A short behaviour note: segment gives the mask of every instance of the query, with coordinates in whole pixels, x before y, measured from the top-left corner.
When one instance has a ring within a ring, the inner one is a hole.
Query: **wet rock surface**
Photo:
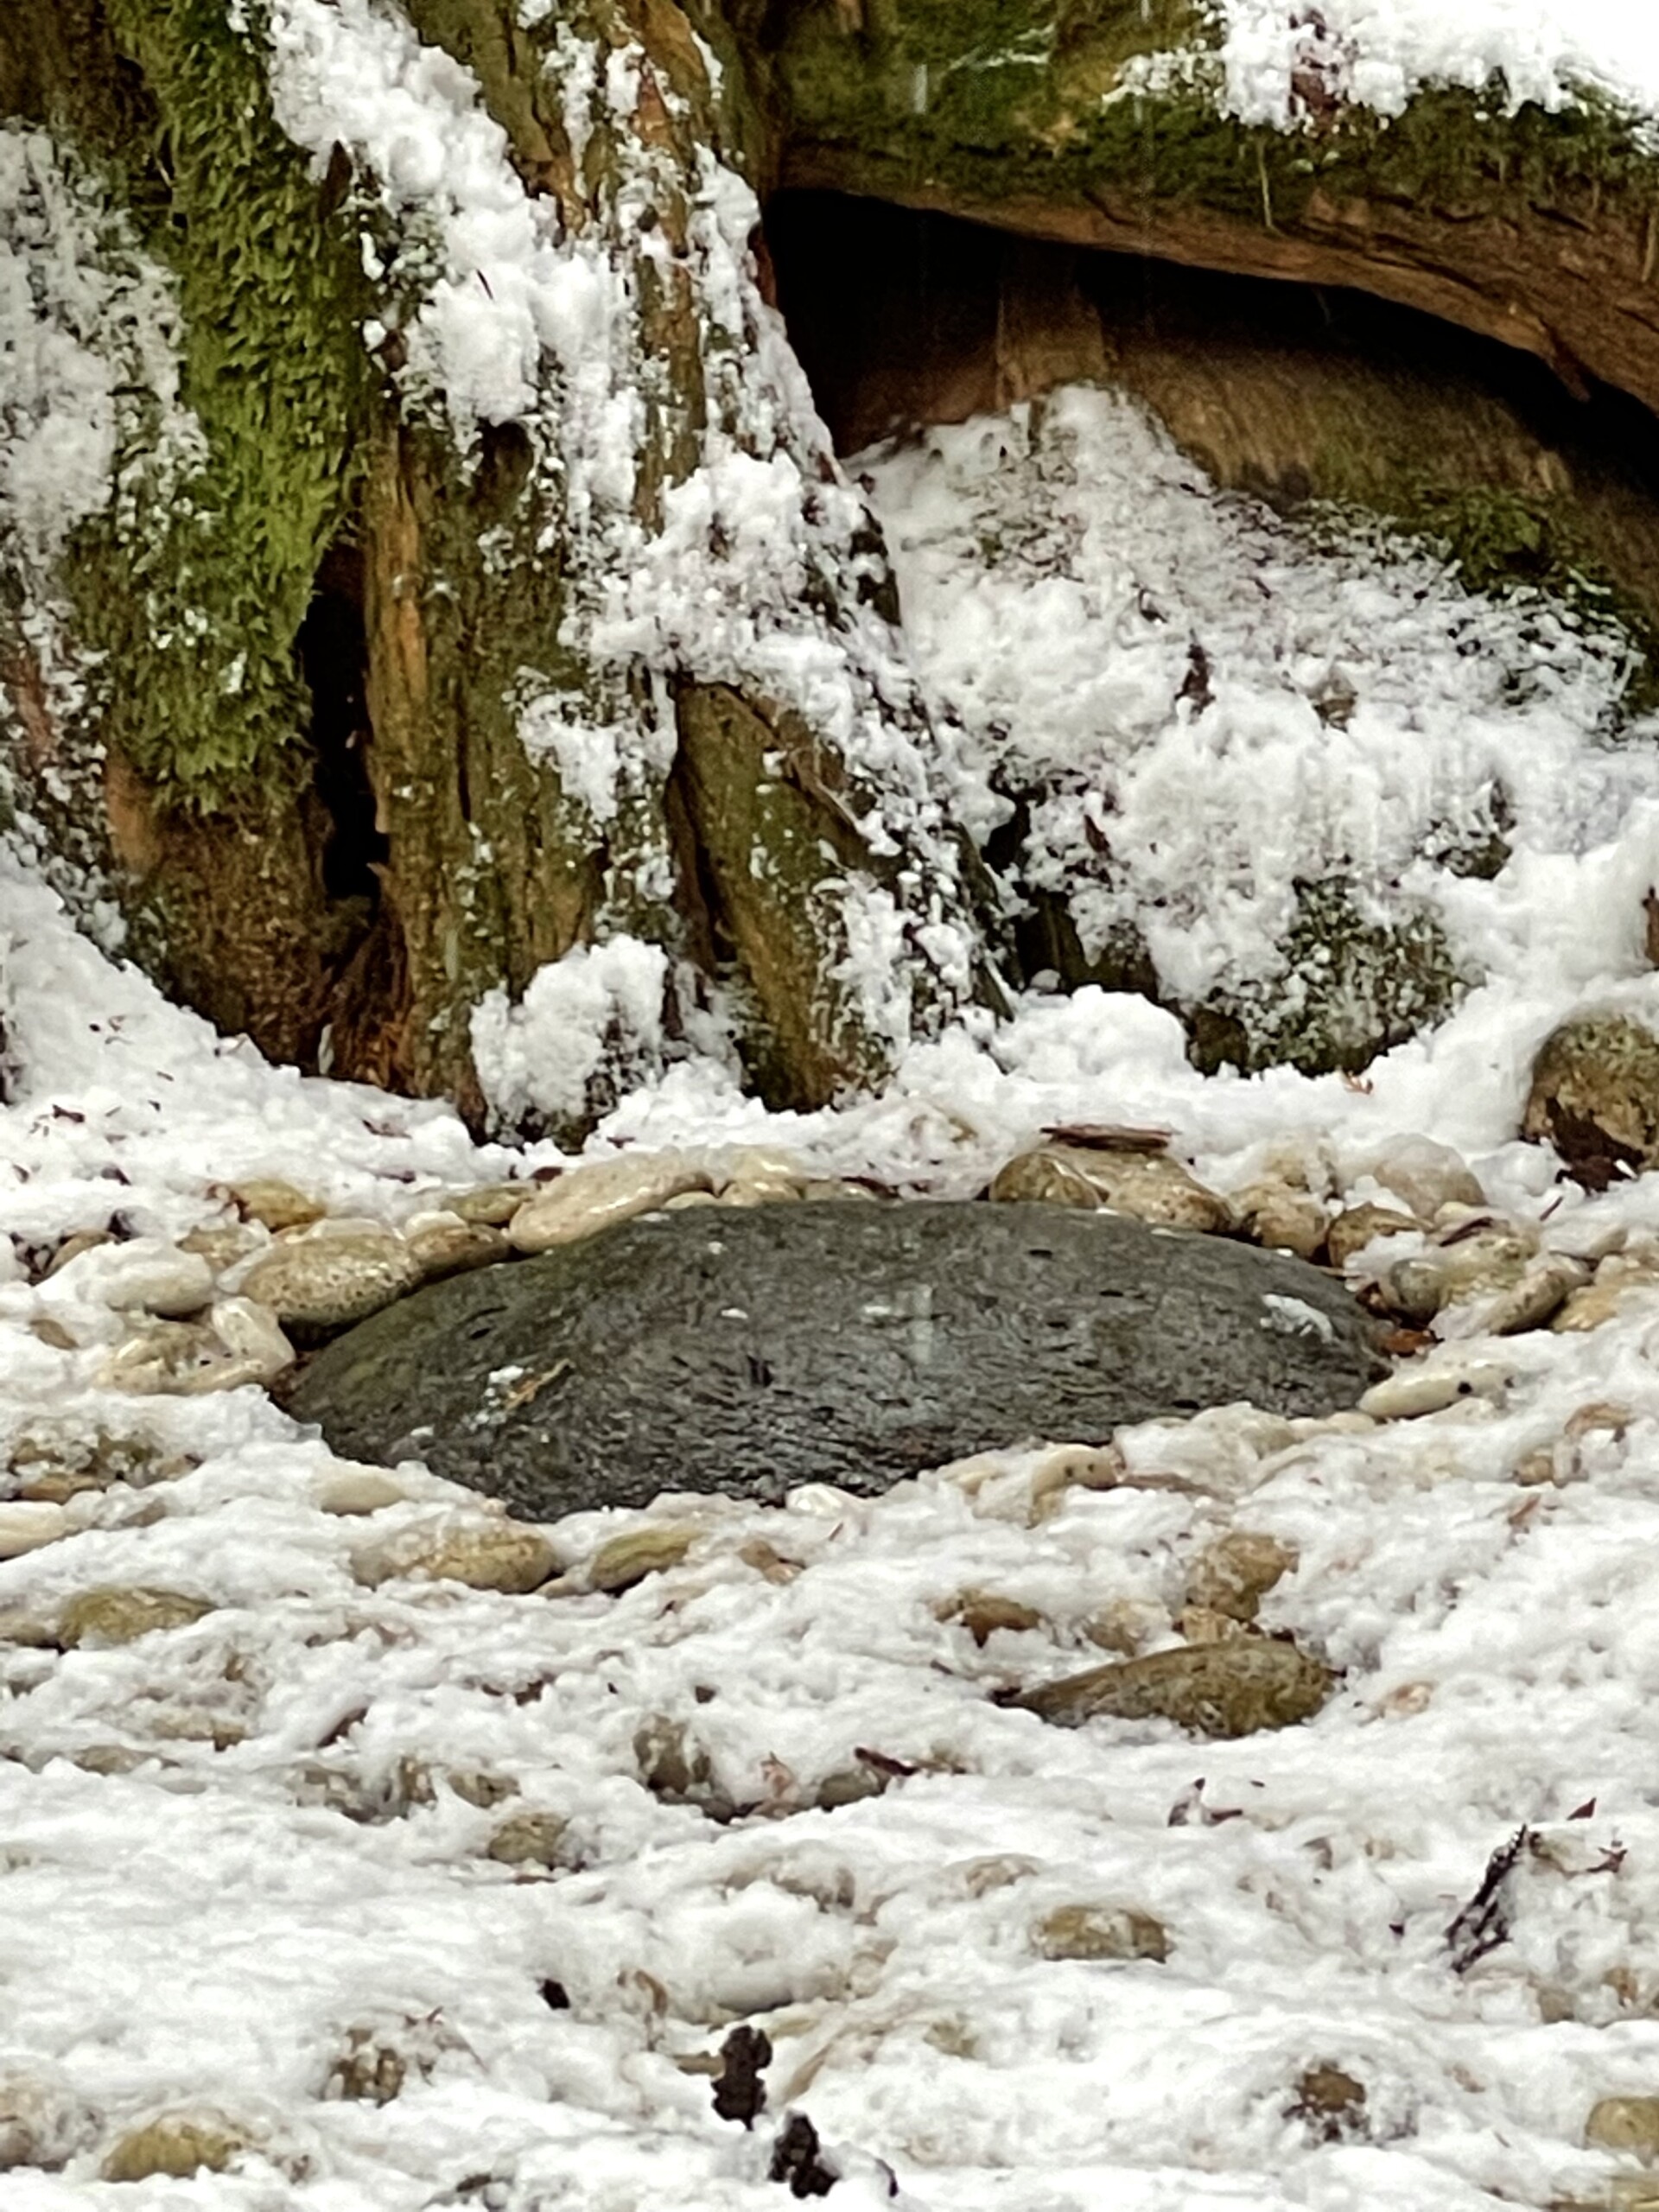
[[[1331,1278],[1290,1257],[1109,1215],[1046,1205],[920,1203],[884,1207],[772,1205],[646,1215],[588,1241],[429,1286],[327,1347],[289,1402],[344,1455],[390,1464],[411,1456],[535,1517],[646,1501],[664,1489],[777,1498],[795,1484],[828,1480],[864,1495],[968,1453],[1044,1438],[1103,1442],[1119,1425],[1245,1399],[1281,1414],[1321,1414],[1352,1405],[1379,1370],[1368,1317]]]

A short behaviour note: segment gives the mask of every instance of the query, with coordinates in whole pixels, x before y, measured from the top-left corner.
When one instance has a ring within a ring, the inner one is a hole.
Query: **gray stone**
[[[1369,1319],[1341,1286],[1305,1263],[1229,1240],[1151,1228],[1116,1215],[1044,1205],[923,1202],[880,1207],[777,1205],[647,1215],[537,1257],[433,1284],[341,1337],[315,1358],[289,1402],[344,1456],[390,1464],[410,1455],[538,1519],[606,1505],[643,1505],[663,1489],[775,1498],[810,1480],[872,1495],[918,1471],[973,1452],[1046,1439],[1099,1444],[1123,1424],[1245,1399],[1281,1415],[1320,1415],[1352,1405],[1380,1369]]]

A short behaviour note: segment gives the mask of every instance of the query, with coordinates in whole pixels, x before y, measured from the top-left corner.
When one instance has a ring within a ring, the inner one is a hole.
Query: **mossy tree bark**
[[[749,1071],[776,1102],[806,1106],[881,1074],[903,1045],[977,988],[957,842],[931,798],[917,741],[925,719],[899,647],[880,535],[836,469],[749,259],[734,168],[754,126],[734,52],[719,60],[673,0],[572,0],[527,31],[511,0],[408,0],[412,33],[463,67],[503,133],[502,175],[601,308],[589,359],[572,362],[545,338],[529,404],[492,416],[404,373],[442,212],[390,193],[370,145],[298,146],[275,120],[267,11],[212,0],[22,0],[0,27],[0,103],[36,132],[42,195],[93,202],[105,257],[160,266],[177,308],[179,452],[168,458],[157,394],[121,417],[122,496],[82,523],[45,573],[9,557],[0,643],[14,795],[129,912],[140,954],[174,989],[280,1056],[456,1101],[486,1120],[468,1021],[490,993],[518,998],[547,963],[625,931],[668,957],[670,1037],[722,984]],[[874,995],[859,970],[858,938],[873,899],[913,939],[903,1003]],[[731,551],[747,519],[721,486],[760,484],[796,575]],[[688,572],[718,641],[664,603]],[[607,406],[628,421],[625,450],[597,449]],[[675,773],[683,729],[697,768]]]
[[[1237,123],[1224,113],[1210,12],[1192,0],[728,0],[760,57],[778,181],[950,212],[1021,233],[1262,277],[1362,289],[1536,354],[1574,385],[1589,376],[1659,408],[1659,171],[1643,124],[1591,94],[1558,111],[1510,106],[1505,88],[1421,90],[1398,118],[1381,118],[1350,100],[1345,48],[1307,9],[1287,88],[1287,128]]]

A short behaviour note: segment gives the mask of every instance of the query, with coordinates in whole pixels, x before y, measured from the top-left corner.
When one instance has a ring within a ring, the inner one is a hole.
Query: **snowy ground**
[[[123,1324],[99,1304],[96,1265],[31,1286],[22,1261],[83,1228],[173,1237],[227,1216],[227,1182],[283,1176],[344,1214],[394,1220],[524,1162],[473,1147],[448,1113],[270,1070],[103,959],[16,861],[3,864],[0,921],[20,1096],[0,1121],[0,1444],[16,1459],[104,1433],[149,1442],[186,1471],[73,1500],[69,1535],[0,1567],[0,1611],[15,1637],[90,1588],[141,1584],[210,1601],[203,1618],[113,1649],[0,1643],[0,2095],[63,2168],[7,2174],[6,2212],[108,2204],[391,2212],[435,2206],[776,2208],[767,2141],[714,2115],[704,2058],[740,2019],[771,2036],[772,2112],[804,2107],[848,2169],[836,2202],[884,2202],[886,2164],[909,2203],[956,2211],[1607,2203],[1617,2159],[1581,2143],[1598,2097],[1659,2091],[1659,1643],[1649,1597],[1659,1534],[1659,1288],[1592,1333],[1447,1344],[1432,1359],[1503,1364],[1503,1387],[1425,1420],[1298,1427],[1238,1408],[1122,1439],[1139,1484],[1034,1503],[1033,1454],[929,1476],[874,1503],[808,1491],[779,1510],[699,1499],[653,1510],[700,1531],[684,1562],[619,1596],[511,1597],[352,1573],[361,1547],[486,1511],[411,1466],[378,1514],[345,1514],[340,1466],[253,1389],[200,1400],[119,1396],[92,1379]],[[1124,749],[1081,762],[1100,775],[1169,759],[1191,784],[1200,734],[1173,709],[1141,588],[1162,592],[1177,642],[1208,625],[1219,675],[1211,773],[1260,747],[1287,624],[1364,630],[1408,602],[1394,694],[1350,637],[1359,692],[1340,775],[1311,787],[1299,832],[1324,834],[1363,753],[1393,764],[1374,801],[1385,837],[1479,774],[1501,739],[1534,747],[1558,804],[1521,804],[1510,869],[1463,892],[1495,976],[1433,1038],[1394,1053],[1367,1082],[1198,1077],[1172,1018],[1136,1001],[1032,999],[1012,1027],[915,1050],[887,1096],[811,1118],[766,1117],[711,1063],[684,1064],[613,1117],[606,1141],[788,1142],[824,1168],[964,1194],[1049,1121],[1163,1122],[1204,1178],[1230,1189],[1275,1160],[1335,1195],[1365,1196],[1431,1137],[1472,1164],[1492,1205],[1576,1251],[1659,1231],[1659,1178],[1588,1200],[1515,1136],[1530,1052],[1564,1013],[1606,1001],[1659,1016],[1638,940],[1659,823],[1639,761],[1595,738],[1611,677],[1580,640],[1557,639],[1506,709],[1479,696],[1489,659],[1521,650],[1493,611],[1481,653],[1459,654],[1471,610],[1438,571],[1306,568],[1170,462],[1154,508],[1148,431],[1112,401],[1078,395],[1060,410],[1074,443],[1045,497],[1059,563],[955,575],[988,672],[1042,716],[1071,680],[1056,642],[1090,625]],[[1217,1746],[1149,1723],[1058,1730],[989,1698],[1097,1662],[1090,1624],[1162,1646],[1202,1549],[1229,1529],[1275,1535],[1300,1554],[1263,1617],[1344,1672],[1339,1694],[1312,1725]],[[877,465],[934,696],[972,720],[958,631],[933,618],[928,576],[982,522],[983,456],[1026,434],[1010,423],[975,425]],[[232,2173],[134,2185],[98,2178],[112,2143],[161,2112],[221,2115],[262,2145]],[[1146,1911],[1169,1932],[1164,1963],[1047,1960],[1034,1931],[1072,1905]],[[1522,1823],[1540,1839],[1509,1883],[1510,1940],[1459,1974],[1445,1930]],[[1325,2063],[1364,2083],[1363,2136],[1326,2145],[1294,2110],[1302,2075]],[[645,1787],[654,1739],[702,1760],[723,1819]],[[567,1822],[550,1872],[487,1856],[501,1821],[530,1811]],[[940,1612],[970,1589],[1029,1605],[1038,1624],[975,1639]],[[404,2061],[402,2093],[382,2105],[339,2094],[350,2053],[381,2045]],[[819,1809],[826,1780],[872,1769],[862,1751],[906,1768],[880,1796]],[[1278,690],[1281,748],[1336,743],[1289,684]],[[551,1530],[572,1564],[636,1515]],[[1266,622],[1213,629],[1247,570]],[[1079,480],[1099,488],[1099,528],[1074,527]]]
[[[505,1596],[353,1573],[363,1547],[486,1518],[486,1507],[409,1466],[372,1515],[342,1467],[252,1388],[206,1399],[123,1396],[96,1380],[121,1331],[95,1254],[39,1285],[35,1263],[76,1230],[172,1238],[230,1217],[229,1184],[281,1176],[344,1215],[394,1221],[528,1162],[474,1147],[449,1114],[266,1068],[95,951],[18,859],[0,856],[0,969],[17,1094],[0,1113],[0,1459],[8,1485],[104,1438],[149,1452],[167,1477],[74,1497],[63,1536],[0,1567],[0,2153],[58,2163],[5,2172],[4,2212],[140,2204],[164,2212],[777,2209],[766,2168],[772,2118],[804,2107],[847,2169],[836,2205],[887,2202],[962,2212],[1611,2205],[1640,2170],[1583,2142],[1596,2099],[1659,2090],[1659,1289],[1639,1288],[1593,1333],[1448,1342],[1430,1363],[1499,1367],[1505,1379],[1427,1419],[1300,1428],[1237,1408],[1121,1439],[1135,1483],[1048,1495],[1032,1452],[929,1476],[874,1503],[808,1491],[780,1510],[668,1500],[649,1516],[698,1525],[685,1560],[621,1595]],[[1470,1163],[1493,1207],[1576,1252],[1659,1238],[1659,1177],[1589,1200],[1516,1135],[1531,1053],[1565,1014],[1609,1004],[1659,1020],[1641,902],[1659,874],[1659,790],[1644,744],[1605,745],[1619,670],[1581,631],[1466,599],[1432,560],[1313,555],[1208,492],[1129,410],[1075,395],[1043,416],[971,425],[870,462],[961,811],[985,815],[999,747],[1053,778],[1057,853],[1106,789],[1132,900],[1192,988],[1261,963],[1287,871],[1344,855],[1395,869],[1433,823],[1476,823],[1500,768],[1514,804],[1513,858],[1498,879],[1433,887],[1460,951],[1491,977],[1433,1037],[1392,1053],[1365,1081],[1199,1078],[1168,1014],[1087,992],[913,1050],[886,1096],[814,1118],[766,1117],[713,1061],[686,1061],[617,1110],[602,1143],[790,1144],[822,1169],[964,1196],[1049,1122],[1155,1122],[1216,1187],[1290,1170],[1336,1200],[1435,1172],[1427,1138]],[[1065,1732],[989,1700],[1101,1659],[1090,1627],[1164,1646],[1199,1554],[1228,1529],[1274,1535],[1300,1553],[1263,1617],[1344,1674],[1315,1722],[1222,1746],[1122,1721]],[[1387,108],[1435,73],[1554,99],[1575,79],[1659,106],[1659,31],[1624,0],[1321,0],[1362,95]],[[54,507],[50,448],[10,425],[0,488],[38,557],[98,491],[116,392],[66,347],[21,365],[24,427],[90,423]],[[129,2184],[99,2178],[114,2144],[162,2113],[219,2118],[257,2146],[232,2173]],[[180,1591],[212,1610],[129,1645],[59,1650],[36,1639],[74,1596],[116,1584]],[[1294,52],[1283,8],[1228,0],[1229,96],[1243,112],[1282,115]],[[1068,1906],[1135,1909],[1164,1923],[1167,1960],[1093,1964],[1040,1956],[1039,1924]],[[703,2060],[743,2020],[771,2036],[772,2114],[753,2136],[714,2114]],[[456,222],[499,183],[499,147],[467,136],[470,79],[443,67],[425,120],[456,156]],[[1459,1973],[1445,1931],[1522,1824],[1536,1836],[1506,1885],[1509,1940]],[[1364,2128],[1330,2144],[1294,2111],[1302,2075],[1325,2064],[1364,2084]],[[487,1846],[520,1813],[564,1821],[552,1869],[504,1864]],[[975,1639],[942,1612],[972,1589],[1029,1606],[1036,1624]],[[87,332],[166,321],[137,281],[78,303]],[[641,1778],[677,1741],[726,1816],[669,1801]],[[588,1516],[550,1532],[573,1566],[639,1516]],[[1172,705],[1195,636],[1217,678],[1205,715]],[[341,2094],[384,2047],[404,2069],[388,2102]],[[356,134],[321,109],[296,135],[356,143],[385,118],[382,98]],[[884,1793],[821,1808],[831,1778],[887,1772]],[[1356,697],[1345,729],[1314,709],[1334,674]],[[333,37],[332,10],[284,0],[289,26]],[[512,251],[540,272],[539,239],[506,226]]]

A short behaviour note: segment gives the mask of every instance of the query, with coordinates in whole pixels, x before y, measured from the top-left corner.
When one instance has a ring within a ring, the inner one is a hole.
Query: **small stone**
[[[0,1503],[0,1560],[14,1559],[55,1541],[66,1533],[69,1523],[62,1503],[46,1502],[19,1502]]]
[[[684,1725],[663,1714],[650,1718],[633,1735],[633,1751],[641,1785],[664,1803],[692,1805],[715,1821],[729,1820],[736,1808],[716,1779],[709,1751]]]
[[[1036,1527],[1058,1511],[1071,1490],[1109,1491],[1131,1481],[1122,1453],[1113,1444],[1102,1446],[1064,1446],[1046,1455],[1032,1472],[1029,1491],[1029,1524]]]
[[[648,1154],[629,1152],[572,1169],[543,1191],[513,1217],[508,1236],[520,1253],[534,1254],[592,1236],[602,1229],[660,1206],[683,1192],[709,1188],[711,1179],[706,1170],[679,1152],[665,1151]]]
[[[1325,2063],[1308,2069],[1297,2082],[1295,2097],[1286,2115],[1306,2122],[1312,2140],[1321,2143],[1338,2143],[1362,2139],[1366,2128],[1367,2091],[1362,2082],[1339,2068]]]
[[[508,1182],[477,1186],[447,1195],[442,1201],[444,1209],[468,1224],[505,1229],[527,1201],[535,1196],[539,1186],[525,1182]]]
[[[1358,1410],[1380,1421],[1410,1419],[1438,1413],[1464,1400],[1500,1400],[1512,1378],[1513,1370],[1501,1363],[1448,1360],[1431,1365],[1408,1365],[1370,1389],[1361,1399]]]
[[[383,2106],[395,2100],[404,2088],[408,2071],[407,2060],[395,2047],[380,2040],[375,2031],[366,2026],[347,2030],[344,2047],[331,2068],[323,2092],[325,2101],[349,2101]]]
[[[569,1825],[563,1817],[550,1812],[527,1811],[514,1815],[496,1828],[486,1847],[486,1857],[508,1866],[534,1866],[553,1870],[560,1864],[559,1853]]]
[[[0,2082],[0,2172],[28,2168],[59,2171],[93,2134],[97,2125],[92,2113],[68,2092],[49,2079],[13,2076]]]
[[[1253,1622],[1258,1615],[1261,1599],[1297,1564],[1297,1550],[1267,1535],[1233,1530],[1209,1547],[1196,1564],[1187,1580],[1186,1595],[1189,1605],[1204,1607],[1238,1622]]]
[[[1165,1926],[1153,1916],[1134,1909],[1071,1904],[1047,1913],[1033,1930],[1033,1945],[1041,1957],[1052,1961],[1119,1961],[1150,1960],[1162,1964],[1168,1957],[1169,1942]]]
[[[105,1586],[80,1593],[67,1602],[58,1621],[58,1639],[66,1649],[127,1644],[149,1634],[193,1624],[214,1609],[209,1602],[171,1589],[133,1586]]]
[[[1425,1137],[1408,1137],[1394,1141],[1364,1161],[1363,1170],[1413,1213],[1424,1219],[1433,1219],[1442,1206],[1450,1204],[1475,1208],[1484,1207],[1486,1199],[1479,1182],[1459,1155],[1450,1147]]]
[[[1106,1665],[1002,1700],[1058,1725],[1076,1726],[1095,1718],[1166,1719],[1199,1735],[1223,1739],[1294,1725],[1313,1716],[1330,1696],[1335,1680],[1328,1669],[1287,1643],[1248,1637],[1203,1646],[1185,1647]]]
[[[216,1300],[206,1321],[181,1322],[151,1319],[118,1344],[103,1360],[99,1377],[105,1387],[138,1395],[203,1395],[270,1381],[293,1362],[294,1353],[270,1311],[245,1298]]]
[[[485,1224],[468,1224],[454,1215],[430,1214],[416,1217],[404,1226],[404,1243],[425,1281],[435,1281],[498,1262],[512,1255],[512,1246],[499,1228]]]
[[[955,1622],[968,1630],[977,1646],[983,1647],[992,1635],[1001,1632],[1026,1633],[1043,1627],[1043,1615],[1030,1605],[982,1590],[968,1588],[935,1607],[935,1616],[943,1622]]]
[[[208,1310],[208,1322],[227,1353],[223,1367],[193,1381],[189,1393],[195,1395],[240,1386],[245,1382],[268,1383],[294,1363],[295,1353],[272,1311],[247,1295],[218,1299]]]
[[[1326,1231],[1326,1251],[1332,1267],[1344,1271],[1354,1259],[1374,1242],[1425,1230],[1426,1224],[1410,1215],[1378,1205],[1368,1203],[1340,1211],[1331,1222]]]
[[[231,1187],[230,1194],[246,1220],[257,1222],[274,1234],[283,1230],[308,1225],[324,1217],[326,1208],[288,1182],[273,1179],[255,1179]]]
[[[1616,1315],[1626,1300],[1641,1291],[1659,1288],[1659,1256],[1645,1245],[1639,1249],[1612,1253],[1601,1261],[1591,1282],[1572,1293],[1549,1325],[1559,1332],[1580,1332],[1599,1327]]]
[[[57,1247],[41,1275],[41,1281],[53,1280],[63,1272],[72,1262],[89,1251],[110,1245],[114,1242],[111,1230],[106,1229],[79,1230],[64,1238]]]
[[[35,1316],[29,1324],[29,1333],[38,1341],[56,1351],[71,1353],[79,1348],[76,1337],[54,1317],[48,1314]]]
[[[1090,1643],[1127,1658],[1138,1656],[1147,1643],[1166,1632],[1170,1624],[1163,1609],[1135,1599],[1116,1599],[1108,1604],[1082,1623],[1082,1633]]]
[[[697,1189],[680,1192],[664,1202],[663,1211],[677,1212],[702,1208],[718,1208],[723,1202],[711,1190]]]
[[[1190,1603],[1182,1608],[1174,1623],[1176,1630],[1185,1643],[1194,1646],[1220,1643],[1247,1635],[1250,1632],[1246,1624],[1212,1607]]]
[[[105,1244],[76,1272],[75,1287],[86,1294],[118,1311],[143,1311],[170,1319],[199,1312],[213,1297],[213,1271],[200,1255],[184,1252],[159,1238],[142,1238],[118,1244]]]
[[[489,1809],[518,1793],[518,1783],[511,1777],[480,1770],[445,1770],[442,1778],[446,1785],[455,1796],[480,1810]]]
[[[990,1186],[989,1197],[998,1203],[1035,1200],[1075,1205],[1092,1205],[1140,1219],[1148,1224],[1213,1232],[1230,1228],[1233,1217],[1226,1202],[1201,1185],[1181,1163],[1166,1155],[1103,1151],[1050,1144],[1014,1159],[1000,1171]]]
[[[357,1581],[373,1587],[394,1580],[457,1582],[473,1589],[523,1595],[540,1587],[557,1569],[558,1560],[551,1544],[537,1532],[505,1520],[461,1527],[410,1531],[388,1543],[358,1552],[351,1563]]]
[[[1549,1254],[1530,1263],[1514,1283],[1486,1300],[1472,1301],[1468,1314],[1468,1331],[1501,1336],[1522,1333],[1545,1326],[1557,1314],[1570,1294],[1586,1287],[1589,1272],[1583,1263],[1562,1254]],[[1462,1303],[1455,1310],[1462,1319]]]
[[[343,1233],[315,1233],[286,1243],[254,1264],[239,1285],[245,1296],[269,1308],[284,1328],[335,1330],[369,1317],[418,1287],[423,1277],[420,1264],[406,1244],[389,1230],[363,1228]]]
[[[1378,1281],[1378,1295],[1391,1311],[1410,1324],[1424,1327],[1453,1300],[1509,1288],[1520,1281],[1536,1246],[1532,1233],[1494,1225],[1446,1243],[1439,1242],[1385,1268]]]
[[[313,1491],[314,1501],[321,1512],[340,1516],[367,1516],[405,1500],[407,1494],[391,1475],[368,1466],[342,1465],[325,1475]]]
[[[179,1240],[179,1250],[201,1257],[216,1275],[226,1271],[263,1248],[265,1240],[245,1223],[235,1222],[200,1225]]]
[[[1631,2152],[1649,2164],[1659,2158],[1659,2095],[1617,2095],[1601,2099],[1593,2105],[1586,2124],[1585,2140],[1588,2146],[1611,2151]]]
[[[653,1574],[679,1565],[703,1530],[696,1524],[652,1522],[626,1530],[607,1540],[594,1555],[586,1570],[585,1580],[588,1590],[619,1595]]]
[[[101,2171],[105,2182],[141,2182],[156,2176],[187,2178],[200,2171],[225,2172],[238,2156],[252,2146],[252,2137],[217,2115],[162,2114],[121,2139],[105,2157]]]
[[[1296,1191],[1282,1184],[1262,1181],[1229,1194],[1237,1226],[1251,1241],[1268,1249],[1287,1250],[1305,1260],[1312,1260],[1325,1242],[1327,1225],[1325,1207],[1305,1191]]]

